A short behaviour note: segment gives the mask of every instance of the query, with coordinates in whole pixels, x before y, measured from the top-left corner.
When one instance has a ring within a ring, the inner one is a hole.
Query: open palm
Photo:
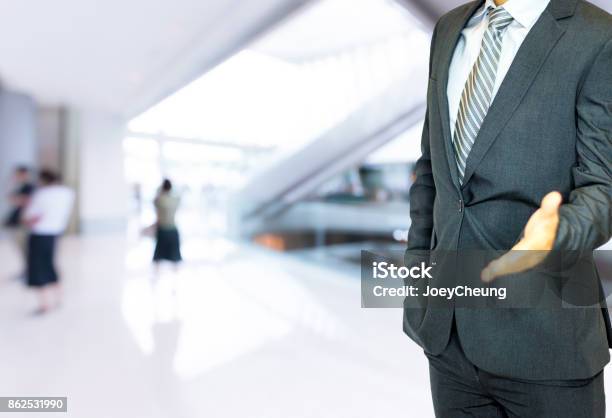
[[[541,202],[541,206],[529,219],[524,230],[523,238],[508,252],[501,257],[491,262],[482,272],[481,277],[483,281],[490,282],[499,277],[528,270],[541,263],[552,249],[556,236],[559,223],[559,208],[562,202],[562,195],[557,192],[551,192],[546,195]]]

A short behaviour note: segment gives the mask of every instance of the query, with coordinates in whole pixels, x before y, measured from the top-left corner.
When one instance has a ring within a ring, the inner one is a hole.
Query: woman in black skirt
[[[176,267],[182,259],[180,249],[180,242],[179,233],[175,221],[176,212],[180,202],[180,198],[174,194],[171,180],[165,179],[162,184],[159,192],[154,201],[157,216],[156,229],[156,245],[153,260],[157,267],[161,261],[171,261]]]
[[[44,169],[40,174],[40,187],[33,195],[23,214],[23,222],[29,227],[29,233],[27,257],[27,282],[28,286],[36,289],[39,297],[39,307],[35,313],[42,314],[48,311],[51,306],[50,297],[55,293],[55,306],[60,304],[60,294],[59,279],[54,263],[55,251],[57,239],[66,230],[72,210],[74,199],[74,192],[69,188],[60,184],[58,176],[53,172]]]

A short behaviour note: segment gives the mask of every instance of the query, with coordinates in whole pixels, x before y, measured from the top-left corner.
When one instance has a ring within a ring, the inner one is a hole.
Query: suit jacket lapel
[[[550,10],[552,5],[557,7],[559,3],[553,0],[526,37],[505,77],[495,98],[484,120],[467,160],[463,185],[467,184],[479,163],[507,123],[515,111],[534,80],[538,72],[552,50],[565,31],[565,28],[559,25]]]
[[[447,87],[449,75],[449,69],[454,52],[461,35],[463,29],[471,17],[477,9],[483,2],[483,0],[476,0],[469,4],[461,11],[457,13],[449,24],[441,26],[439,29],[436,54],[437,52],[439,65],[436,73],[438,101],[440,108],[444,145],[445,145],[447,161],[449,165],[449,170],[454,184],[459,187],[459,178],[451,136],[448,99],[447,94]]]

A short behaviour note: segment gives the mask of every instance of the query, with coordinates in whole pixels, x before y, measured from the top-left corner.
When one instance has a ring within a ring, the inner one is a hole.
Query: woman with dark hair
[[[161,261],[170,261],[176,266],[182,259],[180,249],[180,240],[178,231],[175,220],[176,212],[179,206],[180,200],[179,196],[174,193],[172,184],[169,179],[164,179],[157,196],[154,201],[157,216],[156,229],[156,245],[153,260],[157,267]]]
[[[60,184],[58,175],[48,170],[42,170],[39,175],[40,186],[34,193],[23,214],[22,220],[29,229],[27,260],[27,285],[36,289],[39,297],[39,306],[35,314],[45,314],[51,306],[49,299],[50,293],[55,293],[57,306],[60,302],[60,293],[59,278],[54,264],[54,260],[57,240],[64,232],[68,224],[73,207],[74,193],[70,188]]]

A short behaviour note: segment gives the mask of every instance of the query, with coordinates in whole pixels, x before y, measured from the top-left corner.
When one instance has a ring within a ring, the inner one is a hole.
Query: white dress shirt
[[[68,187],[61,185],[51,185],[39,188],[34,193],[30,202],[26,208],[23,216],[26,221],[33,219],[38,219],[30,228],[31,233],[41,235],[59,235],[64,232],[68,224],[72,210],[74,201],[74,192]]]
[[[475,12],[463,30],[456,46],[449,70],[449,76],[447,88],[451,133],[453,139],[459,106],[464,87],[470,73],[479,55],[483,38],[489,21],[486,11],[489,6],[496,7],[494,0],[486,0],[482,7]],[[534,25],[548,5],[551,0],[509,0],[502,6],[514,19],[503,34],[502,49],[499,61],[492,99],[493,100],[521,45]]]

